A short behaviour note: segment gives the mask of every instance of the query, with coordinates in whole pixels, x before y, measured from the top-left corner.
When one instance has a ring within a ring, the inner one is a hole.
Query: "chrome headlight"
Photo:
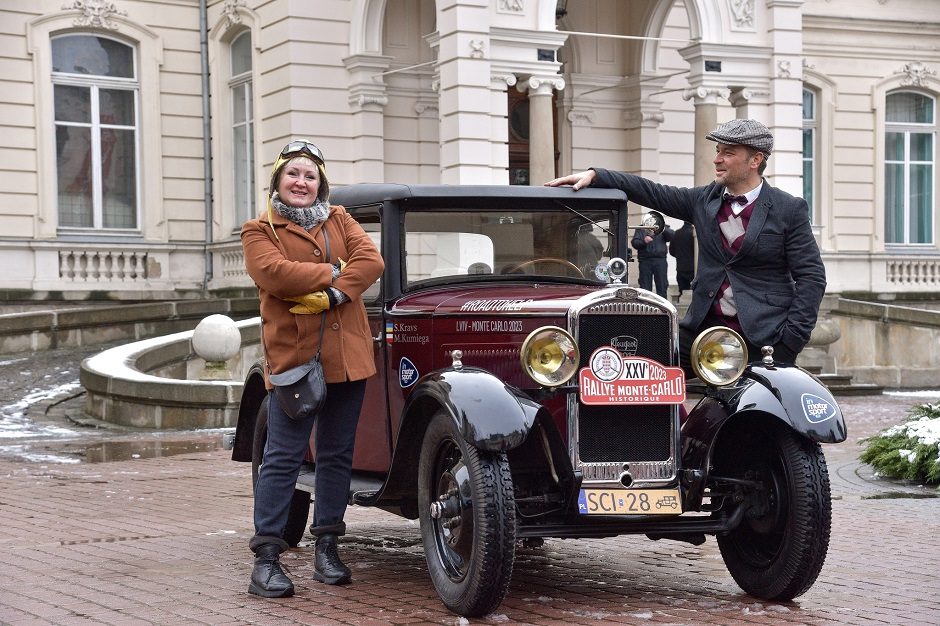
[[[691,366],[695,374],[707,384],[717,386],[729,385],[737,380],[743,373],[748,361],[747,349],[743,338],[736,332],[729,328],[720,326],[708,329],[700,334],[691,345],[690,356]]]
[[[572,336],[561,327],[547,326],[532,331],[524,341],[520,352],[521,364],[525,372],[539,385],[553,387],[566,383],[576,372],[579,361],[579,351]]]

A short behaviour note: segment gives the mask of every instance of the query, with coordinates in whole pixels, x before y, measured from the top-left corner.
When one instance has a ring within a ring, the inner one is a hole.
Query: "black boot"
[[[351,571],[340,559],[337,552],[337,536],[333,534],[324,534],[317,537],[315,548],[315,560],[314,579],[320,582],[333,585],[348,584],[351,580]]]
[[[268,543],[257,546],[254,551],[256,556],[248,592],[260,596],[270,598],[288,597],[294,595],[294,587],[291,581],[283,571],[279,562],[280,546],[272,543]]]

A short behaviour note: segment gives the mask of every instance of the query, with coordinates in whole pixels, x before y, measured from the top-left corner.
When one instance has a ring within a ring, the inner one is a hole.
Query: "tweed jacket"
[[[266,215],[246,222],[241,232],[246,268],[259,290],[263,343],[270,372],[265,373],[266,383],[270,389],[267,373],[279,373],[310,360],[317,352],[323,314],[294,314],[288,310],[296,304],[283,298],[300,296],[334,286],[351,299],[327,311],[321,356],[325,378],[328,383],[360,380],[375,374],[373,340],[361,294],[378,279],[384,269],[384,261],[370,237],[342,206],[332,205],[327,219],[309,232],[275,212],[272,217],[273,231]],[[332,263],[340,258],[348,262],[336,281],[332,281]],[[322,228],[328,231],[331,258],[327,260]]]
[[[759,346],[781,343],[798,354],[807,343],[814,327],[826,285],[825,269],[810,224],[806,202],[765,183],[756,201],[740,252],[733,255],[724,247],[716,218],[721,205],[723,186],[715,183],[690,189],[661,185],[634,175],[596,168],[595,186],[620,188],[632,202],[694,224],[698,238],[698,273],[692,283],[693,299],[681,326],[695,333],[708,314],[717,293],[726,275],[731,285],[739,321],[746,337],[752,344]]]

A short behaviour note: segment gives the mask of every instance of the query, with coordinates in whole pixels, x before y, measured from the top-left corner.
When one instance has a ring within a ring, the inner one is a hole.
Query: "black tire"
[[[292,547],[296,547],[300,543],[306,529],[311,500],[310,493],[296,488],[293,493],[290,505],[287,524],[282,537],[286,543]],[[269,398],[265,398],[259,407],[255,423],[252,447],[252,486],[254,490],[262,463],[267,437],[268,405]]]
[[[462,616],[477,617],[489,614],[501,604],[511,579],[515,552],[515,511],[512,479],[506,454],[480,451],[465,442],[448,414],[440,412],[433,417],[423,440],[419,464],[419,514],[422,538],[430,577],[446,608]],[[441,510],[438,518],[431,515],[432,503]],[[456,489],[461,497],[454,495]]]
[[[802,438],[788,428],[782,427],[762,432],[753,432],[743,439],[735,438],[735,445],[725,446],[722,462],[715,461],[721,475],[761,481],[763,489],[747,494],[744,504],[748,509],[740,525],[732,531],[716,538],[727,569],[738,585],[748,594],[766,600],[788,601],[808,590],[816,580],[827,555],[831,526],[831,507],[830,486],[826,462],[819,444]]]

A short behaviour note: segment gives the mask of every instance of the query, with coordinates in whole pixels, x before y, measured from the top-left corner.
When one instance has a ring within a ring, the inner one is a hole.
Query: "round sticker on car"
[[[609,348],[603,348],[598,350],[592,355],[590,364],[591,370],[598,379],[605,382],[613,381],[619,377],[623,368],[623,361],[620,355],[616,350]]]

